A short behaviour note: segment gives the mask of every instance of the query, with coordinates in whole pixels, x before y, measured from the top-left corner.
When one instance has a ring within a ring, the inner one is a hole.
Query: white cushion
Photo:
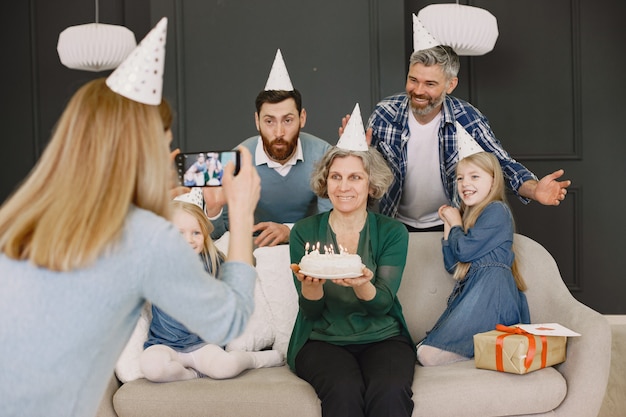
[[[274,338],[273,349],[277,350],[286,355],[288,344],[298,310],[298,296],[293,281],[293,277],[290,267],[289,245],[284,244],[272,247],[265,247],[257,248],[254,252],[259,281],[269,309],[269,321],[268,326],[272,326],[274,330]]]
[[[118,359],[115,369],[115,373],[118,379],[123,383],[142,378],[144,377],[139,364],[139,357],[144,349],[144,343],[147,339],[150,323],[152,318],[151,309],[151,304],[146,302],[143,307],[140,317],[132,334],[123,351]]]

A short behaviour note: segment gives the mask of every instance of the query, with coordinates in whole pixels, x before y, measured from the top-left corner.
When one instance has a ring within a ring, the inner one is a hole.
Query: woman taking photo
[[[113,81],[116,75],[124,78],[124,63],[107,79],[97,79],[84,85],[72,97],[58,122],[50,143],[23,185],[0,207],[0,403],[0,416],[94,416],[117,359],[134,329],[144,302],[148,300],[167,311],[207,341],[223,346],[243,330],[253,309],[253,291],[256,274],[252,264],[252,240],[253,212],[260,193],[260,182],[248,153],[242,150],[242,166],[238,175],[233,177],[234,165],[226,166],[224,190],[233,217],[228,257],[221,269],[221,280],[213,279],[204,269],[198,257],[168,219],[169,190],[172,169],[169,160],[169,144],[159,112],[166,23],[162,20],[138,47],[161,52],[159,77],[141,94],[142,85],[125,90]],[[144,43],[151,40],[162,41],[156,45]],[[124,87],[131,81],[121,80]]]

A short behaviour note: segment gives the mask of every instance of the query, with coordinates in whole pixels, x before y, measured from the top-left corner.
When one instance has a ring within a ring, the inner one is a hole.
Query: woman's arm
[[[401,281],[406,261],[408,246],[408,233],[404,225],[396,221],[389,221],[385,220],[378,231],[376,240],[372,239],[372,244],[375,257],[376,266],[372,282],[375,289],[375,296],[370,300],[361,302],[368,312],[373,315],[386,315],[394,304]]]

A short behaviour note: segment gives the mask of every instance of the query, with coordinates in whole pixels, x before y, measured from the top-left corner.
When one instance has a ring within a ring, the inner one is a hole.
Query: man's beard
[[[442,94],[437,98],[433,99],[431,98],[428,103],[425,107],[418,107],[413,103],[412,99],[413,95],[409,96],[410,100],[409,101],[412,113],[418,116],[427,116],[442,104],[446,96],[446,92],[442,92]],[[417,96],[417,98],[425,98],[422,96]]]
[[[265,151],[271,159],[277,162],[283,162],[290,158],[295,151],[297,144],[297,136],[290,141],[288,141],[282,138],[271,141],[265,137],[261,135]],[[275,145],[281,145],[285,147],[277,149]]]

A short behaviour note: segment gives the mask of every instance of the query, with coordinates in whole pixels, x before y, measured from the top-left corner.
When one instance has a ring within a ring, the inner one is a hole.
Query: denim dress
[[[470,358],[474,356],[473,334],[494,330],[497,324],[512,325],[520,323],[530,323],[530,315],[525,294],[517,289],[511,268],[514,258],[512,248],[514,228],[512,216],[508,206],[500,202],[492,202],[485,208],[472,228],[466,234],[462,227],[456,226],[451,229],[447,240],[442,240],[442,246],[445,268],[452,273],[457,262],[471,262],[470,268],[465,278],[457,282],[448,299],[447,307],[432,329],[421,343],[458,354]]]
[[[190,352],[199,349],[207,344],[202,338],[188,330],[184,325],[155,305],[152,305],[152,319],[149,330],[148,337],[144,345],[144,349],[156,344],[163,344],[179,352]],[[211,273],[209,263],[203,255],[200,255],[206,271]]]

